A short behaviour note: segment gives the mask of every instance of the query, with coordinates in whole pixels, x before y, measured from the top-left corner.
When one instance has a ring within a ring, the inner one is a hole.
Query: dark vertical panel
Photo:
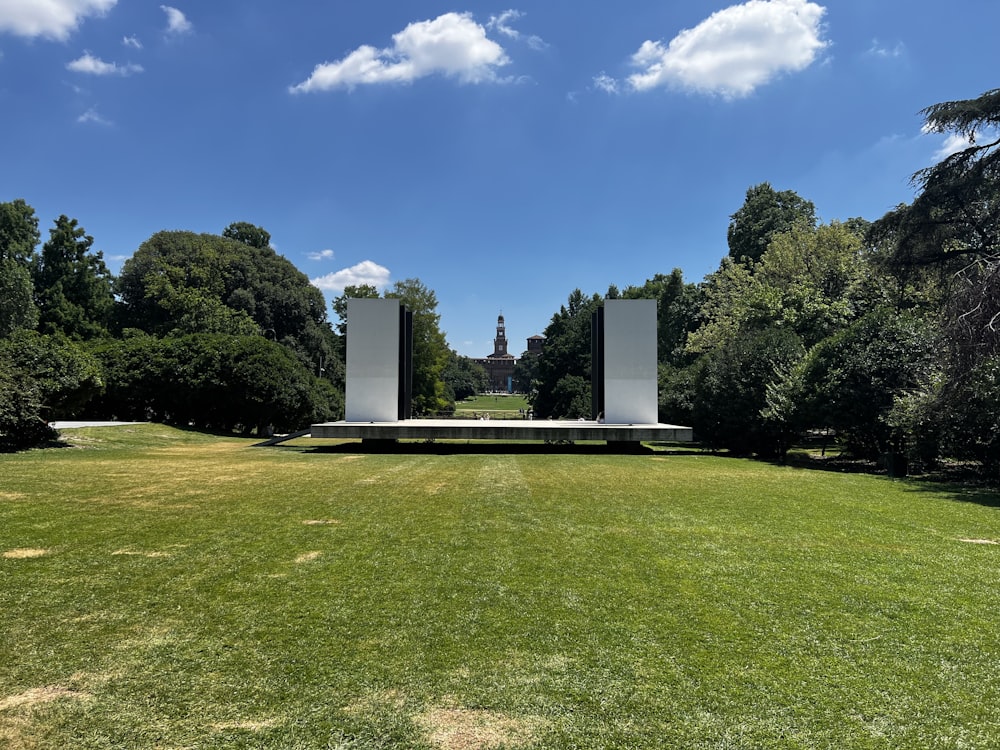
[[[597,419],[604,411],[605,394],[604,383],[604,308],[600,307],[592,314],[591,325],[591,378],[592,400],[592,419]]]
[[[412,415],[412,385],[413,363],[412,355],[413,341],[413,313],[400,304],[399,367],[398,412],[398,419],[410,419]]]

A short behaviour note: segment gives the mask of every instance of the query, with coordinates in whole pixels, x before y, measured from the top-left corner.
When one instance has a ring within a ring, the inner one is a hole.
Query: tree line
[[[927,130],[964,136],[969,146],[913,176],[917,197],[873,222],[858,218],[820,223],[811,201],[764,183],[751,187],[728,227],[728,256],[699,284],[684,282],[680,269],[621,290],[612,285],[603,297],[658,299],[659,416],[662,421],[693,426],[698,439],[711,446],[769,458],[782,457],[792,443],[811,433],[833,434],[847,454],[863,459],[888,458],[930,466],[950,458],[974,462],[995,475],[1000,466],[1000,201],[1000,89],[974,99],[940,103],[923,110]],[[575,417],[590,414],[589,316],[603,301],[602,295],[587,296],[574,289],[545,330],[546,346],[539,358],[522,360],[516,379],[530,393],[538,416]]]
[[[715,448],[780,458],[803,434],[833,434],[845,452],[863,459],[894,454],[927,466],[946,459],[972,460],[994,473],[1000,468],[1000,139],[1000,89],[973,99],[940,103],[924,110],[927,130],[964,136],[969,146],[914,176],[917,197],[873,222],[860,218],[821,223],[810,200],[764,183],[751,187],[727,227],[728,252],[716,270],[699,283],[686,282],[680,269],[601,295],[573,291],[545,328],[546,346],[538,357],[521,357],[514,384],[529,396],[537,417],[586,417],[590,410],[590,315],[607,298],[652,298],[658,301],[659,418],[694,427],[698,439]],[[240,221],[216,235],[160,231],[141,244],[115,279],[78,221],[60,215],[43,244],[33,208],[19,199],[0,204],[0,448],[19,448],[52,438],[50,420],[78,416],[156,420],[199,428],[259,433],[289,430],[343,415],[346,299],[381,296],[374,286],[349,286],[333,305],[341,323],[330,325],[323,296],[296,267],[273,250],[266,229]],[[383,292],[414,311],[414,415],[440,414],[487,385],[482,368],[451,350],[440,327],[436,295],[417,279],[405,279]]]
[[[59,418],[154,419],[177,425],[250,433],[293,429],[313,421],[336,417],[343,406],[342,343],[327,322],[325,299],[303,274],[270,247],[270,236],[264,229],[242,222],[231,224],[219,235],[174,231],[158,232],[140,245],[115,279],[78,220],[59,216],[42,247],[36,212],[23,199],[0,204],[0,447],[14,449],[37,444],[55,436],[48,422]]]

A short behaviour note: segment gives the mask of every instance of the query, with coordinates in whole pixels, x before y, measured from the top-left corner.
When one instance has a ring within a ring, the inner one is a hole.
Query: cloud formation
[[[161,5],[161,9],[166,13],[168,25],[167,33],[173,35],[181,35],[191,32],[194,28],[183,12],[171,6]]]
[[[331,249],[325,249],[320,251],[308,253],[307,257],[311,260],[317,261],[324,260],[329,260],[334,258],[336,253]]]
[[[95,124],[103,126],[110,126],[114,124],[99,114],[96,109],[92,107],[78,117],[76,122],[83,124]]]
[[[388,284],[391,274],[388,269],[370,260],[365,260],[353,266],[310,280],[313,285],[324,291],[343,292],[345,287],[367,284],[383,290]]]
[[[510,9],[491,17],[486,26],[487,30],[494,30],[503,35],[514,40],[524,40],[532,49],[539,50],[545,49],[549,45],[537,35],[525,35],[513,28],[512,23],[525,15],[519,11]]]
[[[34,1],[30,0],[12,1],[8,0],[0,3],[0,32],[8,32],[28,38],[41,37],[62,41],[66,40],[85,17],[103,15],[116,5],[117,0],[56,0]]]
[[[122,66],[115,63],[109,63],[91,55],[88,51],[83,56],[67,64],[66,68],[71,71],[81,73],[101,76],[114,75],[126,77],[136,73],[144,72],[142,66],[130,63]]]
[[[627,79],[633,91],[644,91],[663,86],[675,87],[732,98],[747,96],[782,72],[794,72],[807,68],[828,44],[822,37],[821,21],[826,8],[807,0],[751,0],[716,12],[694,28],[681,31],[666,47],[659,41],[645,41],[632,57],[632,63],[640,70]]]
[[[122,42],[123,46],[130,47],[134,49],[141,50],[143,46],[139,39],[134,35],[123,37]]]
[[[486,37],[486,30],[472,19],[471,14],[450,12],[431,20],[412,23],[402,31],[393,35],[393,45],[383,50],[364,44],[340,60],[317,65],[308,79],[289,88],[292,93],[303,93],[344,88],[351,89],[362,84],[406,83],[435,74],[456,78],[462,83],[479,83],[497,80],[496,69],[509,63],[503,47]]]

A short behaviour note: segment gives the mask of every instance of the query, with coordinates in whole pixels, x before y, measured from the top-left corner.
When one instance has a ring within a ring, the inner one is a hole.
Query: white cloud
[[[66,68],[71,71],[81,73],[102,76],[110,75],[127,76],[144,71],[140,65],[130,63],[120,67],[117,63],[109,63],[97,58],[86,52],[83,56],[67,64]]]
[[[530,35],[526,36],[511,26],[512,23],[525,15],[521,12],[513,9],[509,9],[496,16],[491,16],[486,26],[487,30],[494,30],[503,35],[515,40],[519,40],[524,39],[531,48],[537,50],[545,49],[548,45],[538,35]]]
[[[609,94],[615,94],[619,93],[619,85],[617,80],[602,71],[602,72],[593,78],[593,84],[595,88]]]
[[[0,32],[6,31],[17,35],[31,38],[42,37],[58,40],[66,40],[84,18],[91,16],[101,16],[116,5],[117,0],[0,0]]]
[[[86,124],[91,123],[103,126],[111,126],[113,123],[99,114],[96,109],[92,107],[78,117],[76,122]]]
[[[390,279],[390,270],[369,260],[365,260],[353,266],[311,280],[312,284],[322,290],[327,291],[342,292],[346,286],[367,284],[383,290],[388,284]]]
[[[874,39],[871,46],[868,51],[868,55],[876,57],[887,58],[897,58],[903,55],[905,51],[905,47],[902,42],[897,42],[896,45],[890,48],[880,43],[878,39]]]
[[[167,30],[168,34],[180,35],[191,32],[194,28],[183,12],[171,6],[161,5],[160,8],[164,11],[167,16],[168,25]]]
[[[139,50],[143,49],[143,46],[140,41],[136,36],[132,35],[123,37],[122,42],[124,46]]]
[[[308,258],[315,261],[326,260],[334,259],[336,253],[331,249],[325,249],[320,251],[308,253]]]
[[[380,50],[368,45],[362,45],[339,61],[317,65],[308,80],[289,88],[292,94],[340,88],[352,89],[359,84],[404,83],[435,74],[458,78],[463,83],[476,83],[497,80],[495,69],[510,62],[501,46],[487,37],[484,28],[473,20],[470,14],[453,12],[441,15],[435,19],[413,23],[393,36],[393,47]]]
[[[694,28],[681,31],[665,48],[660,41],[645,41],[631,59],[640,70],[627,79],[634,90],[643,91],[662,86],[674,86],[731,98],[746,96],[784,71],[799,71],[809,66],[828,43],[822,39],[821,19],[826,8],[807,0],[751,0],[716,12]]]

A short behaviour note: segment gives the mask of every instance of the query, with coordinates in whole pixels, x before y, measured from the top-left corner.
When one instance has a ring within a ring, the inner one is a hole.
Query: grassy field
[[[526,397],[519,394],[514,395],[481,395],[456,403],[456,409],[455,416],[459,418],[473,418],[473,415],[481,416],[485,413],[489,413],[491,419],[516,419],[523,418],[522,410],[526,411],[530,408]]]
[[[1000,744],[1000,512],[994,492],[689,454],[519,453],[502,451],[366,454],[305,439],[274,448],[151,425],[74,431],[70,447],[0,457],[0,748],[682,748],[988,748]]]

